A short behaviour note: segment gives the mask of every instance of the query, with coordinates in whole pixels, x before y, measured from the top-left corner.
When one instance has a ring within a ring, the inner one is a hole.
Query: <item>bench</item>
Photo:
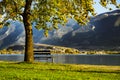
[[[34,50],[34,57],[35,61],[48,62],[53,62],[53,58],[50,52],[50,50]]]

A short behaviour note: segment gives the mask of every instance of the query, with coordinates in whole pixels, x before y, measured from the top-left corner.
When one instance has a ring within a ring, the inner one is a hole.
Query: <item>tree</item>
[[[23,59],[27,62],[32,62],[34,61],[33,52],[33,44],[32,29],[32,25],[33,23],[37,24],[33,27],[36,27],[38,29],[43,29],[46,36],[48,36],[48,31],[53,29],[57,29],[58,28],[58,24],[60,24],[64,25],[67,21],[70,18],[74,18],[78,23],[82,24],[86,24],[89,20],[89,14],[94,15],[95,15],[94,6],[93,8],[94,0],[11,0],[0,0],[0,26],[6,25],[10,24],[6,21],[9,19],[15,20],[19,20],[19,21],[23,22],[26,34],[25,49],[25,59]],[[106,4],[113,4],[117,7],[119,6],[116,2],[116,0],[100,0],[100,4],[105,7],[108,5]],[[49,23],[49,25],[46,24]]]

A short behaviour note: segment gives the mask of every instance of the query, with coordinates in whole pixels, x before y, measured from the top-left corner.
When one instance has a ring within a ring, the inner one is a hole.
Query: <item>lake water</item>
[[[9,61],[24,61],[24,55],[22,54],[0,54],[0,60]]]
[[[55,54],[51,56],[53,57],[51,58],[47,58],[49,59],[43,58],[38,58],[34,60],[36,61],[47,62],[60,63],[75,64],[85,64],[100,65],[120,65],[120,54],[116,54],[106,55],[86,55],[82,54],[78,55],[74,55],[70,54],[72,55],[60,54]],[[24,61],[24,55],[22,54],[11,54],[13,55],[9,54],[1,54],[0,56],[0,60],[11,61],[20,61],[18,62]]]
[[[108,55],[83,55],[79,54],[81,55],[54,55],[54,59],[53,57],[54,60],[52,60],[56,63],[62,63],[77,64],[85,64],[100,65],[120,65],[120,55],[115,54],[113,55],[114,54]]]

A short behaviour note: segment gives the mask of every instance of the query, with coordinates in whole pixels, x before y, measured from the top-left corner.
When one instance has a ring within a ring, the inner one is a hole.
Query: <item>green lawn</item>
[[[81,65],[65,64],[61,64],[45,63],[35,63],[31,64],[25,63],[9,62],[6,62],[0,61],[0,80],[120,80],[120,66],[105,66],[89,65]]]

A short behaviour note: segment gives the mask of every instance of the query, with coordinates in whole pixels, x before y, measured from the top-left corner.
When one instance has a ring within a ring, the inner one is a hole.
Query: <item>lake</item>
[[[103,55],[99,54],[101,55],[97,54],[98,55],[85,54],[87,55],[83,54],[77,54],[79,55],[71,54],[55,54],[51,55],[53,57],[51,58],[41,58],[43,57],[39,58],[36,58],[35,61],[48,62],[59,63],[63,63],[67,64],[65,63],[70,64],[84,64],[99,65],[120,65],[120,54],[114,54],[106,55],[108,54]],[[24,55],[22,54],[1,54],[0,56],[0,60],[9,61],[15,61],[19,62],[24,61]]]

